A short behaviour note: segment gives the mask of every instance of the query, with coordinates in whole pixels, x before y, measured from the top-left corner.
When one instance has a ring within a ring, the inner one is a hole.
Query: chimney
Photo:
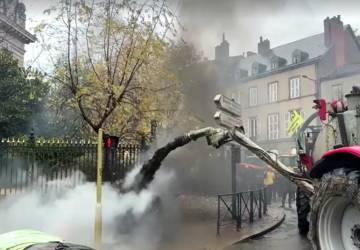
[[[328,16],[324,21],[324,38],[325,44],[328,48],[329,47],[335,42],[339,35],[343,35],[344,30],[343,23],[340,18],[340,15],[336,16],[338,17],[332,17],[331,20]]]
[[[327,17],[324,21],[324,40],[326,47],[330,48],[330,47],[334,50],[335,58],[335,63],[337,67],[341,66],[345,64],[345,35],[344,26],[342,21],[340,15],[331,18]]]
[[[228,58],[229,56],[229,44],[226,40],[225,38],[225,34],[223,32],[222,40],[221,44],[215,47],[215,60],[224,60]]]
[[[264,37],[260,36],[260,42],[258,44],[258,54],[263,55],[261,56],[266,56],[271,52],[270,47],[270,41],[267,39],[263,40],[263,38]]]

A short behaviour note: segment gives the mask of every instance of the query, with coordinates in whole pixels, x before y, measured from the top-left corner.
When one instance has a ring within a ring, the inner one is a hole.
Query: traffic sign
[[[219,125],[226,127],[230,129],[236,128],[240,128],[242,124],[242,122],[240,118],[239,117],[235,117],[225,112],[221,111],[217,111],[214,116],[214,118]]]
[[[241,106],[233,100],[223,95],[219,94],[215,96],[214,101],[216,105],[219,109],[229,113],[235,116],[241,117]]]

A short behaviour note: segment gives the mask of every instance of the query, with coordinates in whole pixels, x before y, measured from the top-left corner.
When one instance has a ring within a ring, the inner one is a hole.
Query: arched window
[[[19,3],[19,5],[18,3],[15,9],[15,22],[23,26],[25,26],[26,15],[25,13],[26,9],[24,4],[23,3]]]
[[[6,15],[6,5],[5,0],[0,0],[0,14]]]

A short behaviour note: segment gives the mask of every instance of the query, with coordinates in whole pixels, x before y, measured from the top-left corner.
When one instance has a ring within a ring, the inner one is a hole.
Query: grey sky
[[[221,35],[224,31],[227,39],[230,43],[230,55],[236,55],[249,50],[256,51],[259,35],[269,39],[272,47],[293,41],[304,37],[323,32],[323,20],[328,16],[341,15],[344,23],[349,24],[354,28],[360,28],[360,0],[245,0],[170,0],[176,3],[179,17],[186,30],[181,34],[185,39],[195,44],[198,49],[203,51],[210,59],[214,57],[214,46],[218,44],[221,40]],[[42,13],[44,9],[57,2],[57,0],[23,0],[27,7],[28,26],[31,30],[35,23],[39,21],[45,17]],[[28,46],[27,61],[35,56],[37,51],[33,46]]]

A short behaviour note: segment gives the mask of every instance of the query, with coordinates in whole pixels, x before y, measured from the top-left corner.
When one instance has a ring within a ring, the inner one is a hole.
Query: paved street
[[[280,250],[284,249],[299,250],[312,250],[311,246],[309,242],[306,238],[300,237],[297,230],[297,224],[296,211],[293,207],[293,209],[286,209],[286,218],[283,224],[279,228],[259,239],[250,241],[245,243],[235,245],[226,249],[227,250],[256,250],[273,249]]]
[[[247,220],[243,221],[243,226],[240,231],[236,231],[235,224],[229,224],[221,228],[219,237],[216,233],[217,198],[213,197],[191,196],[186,195],[179,197],[180,201],[181,213],[183,217],[182,223],[178,225],[175,235],[169,239],[163,241],[157,249],[166,250],[170,249],[173,250],[218,250],[223,249],[231,244],[265,229],[278,222],[283,216],[283,211],[277,206],[269,210],[267,215],[260,219],[256,218],[253,224],[249,224]]]

